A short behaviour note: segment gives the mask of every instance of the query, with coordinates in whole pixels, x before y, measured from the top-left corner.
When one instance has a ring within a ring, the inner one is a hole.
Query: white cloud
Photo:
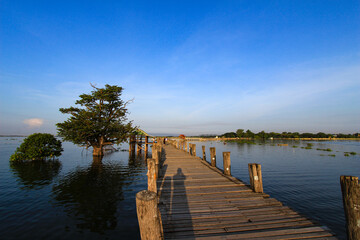
[[[26,119],[22,122],[25,124],[29,127],[32,128],[39,127],[43,125],[44,124],[44,120],[39,118],[32,118],[30,119]]]

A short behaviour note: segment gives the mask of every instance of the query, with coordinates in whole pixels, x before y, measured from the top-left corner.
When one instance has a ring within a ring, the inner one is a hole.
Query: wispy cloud
[[[44,119],[38,118],[29,118],[31,119],[26,119],[22,122],[25,124],[29,127],[32,128],[36,128],[42,126],[44,123]]]

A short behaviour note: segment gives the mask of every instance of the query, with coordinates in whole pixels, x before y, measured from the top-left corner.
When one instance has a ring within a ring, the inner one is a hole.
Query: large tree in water
[[[57,124],[58,132],[59,136],[63,137],[65,141],[69,141],[79,145],[84,145],[87,147],[93,147],[93,156],[102,156],[104,153],[104,146],[126,141],[129,134],[133,131],[132,122],[127,119],[128,110],[127,105],[129,101],[125,102],[120,98],[123,90],[123,88],[118,86],[105,85],[105,88],[98,88],[92,85],[94,90],[89,94],[85,94],[79,95],[80,99],[75,102],[76,105],[80,105],[81,107],[60,108],[60,112],[71,115],[65,122]]]

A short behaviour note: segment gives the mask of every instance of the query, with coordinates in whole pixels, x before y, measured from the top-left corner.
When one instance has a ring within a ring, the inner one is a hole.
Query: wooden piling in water
[[[341,176],[340,179],[341,188],[342,192],[343,202],[346,220],[346,227],[348,240],[356,240],[360,239],[360,188],[358,180],[358,177],[350,176]]]
[[[156,171],[156,163],[155,159],[151,158],[149,159],[147,159],[148,173],[147,171],[148,183],[148,190],[157,193],[157,186],[156,182],[157,178]]]
[[[138,223],[139,221],[140,235],[142,240],[158,240],[163,239],[161,219],[160,212],[158,207],[157,194],[158,193],[146,190],[142,190],[136,194],[136,204]]]
[[[206,155],[205,151],[205,147],[203,144],[202,148],[203,158],[204,161],[206,161]]]
[[[146,136],[145,137],[145,152],[146,156],[148,152],[148,138],[150,137]]]
[[[216,167],[216,148],[214,147],[210,147],[210,154],[211,162],[211,166]]]
[[[223,152],[223,160],[224,174],[227,175],[231,176],[231,165],[230,156],[230,152]]]
[[[138,141],[138,152],[141,152],[142,150],[142,140],[143,136],[141,134]]]
[[[261,165],[259,164],[253,163],[249,163],[248,166],[250,182],[250,185],[253,191],[257,193],[263,193],[263,187],[262,178]]]

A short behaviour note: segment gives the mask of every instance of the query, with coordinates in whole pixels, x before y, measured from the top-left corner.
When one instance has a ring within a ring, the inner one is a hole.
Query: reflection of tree
[[[131,180],[136,173],[129,168],[126,168],[118,163],[102,163],[101,160],[94,159],[93,163],[87,169],[77,169],[66,176],[53,188],[53,195],[55,200],[60,204],[65,206],[65,210],[68,215],[78,220],[77,227],[81,229],[88,229],[94,232],[103,233],[107,230],[115,229],[117,222],[116,214],[118,202],[124,200],[123,191],[123,187],[127,185],[131,184]]]
[[[40,160],[38,161],[34,161],[14,162],[10,162],[10,167],[15,175],[17,176],[24,188],[31,189],[39,189],[51,183],[54,177],[56,177],[60,171],[61,167],[61,164],[59,160],[48,160],[44,161]]]

